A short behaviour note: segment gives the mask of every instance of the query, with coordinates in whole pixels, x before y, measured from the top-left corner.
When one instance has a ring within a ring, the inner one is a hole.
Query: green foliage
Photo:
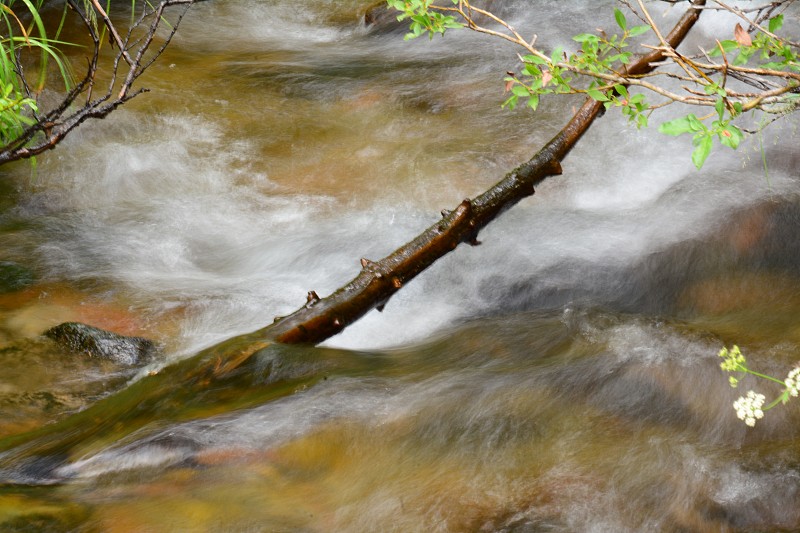
[[[629,94],[628,88],[623,85],[618,84],[613,87],[614,91],[610,93],[607,99],[604,103],[605,108],[616,107],[620,108],[622,114],[628,118],[629,122],[640,128],[648,126],[648,116],[651,110],[650,106],[647,102],[644,94],[640,93],[633,94]]]
[[[434,0],[387,0],[389,7],[394,8],[402,13],[397,17],[399,21],[410,20],[410,32],[405,35],[405,39],[407,40],[416,38],[427,33],[431,39],[437,33],[443,35],[447,29],[462,28],[463,24],[457,22],[454,16],[445,14],[431,9]],[[458,0],[452,0],[452,4],[458,4]]]
[[[31,95],[22,77],[17,58],[27,53],[37,51],[39,56],[37,68],[38,72],[37,81],[32,90],[39,91],[44,87],[50,61],[54,62],[68,89],[71,78],[69,68],[61,53],[56,46],[66,44],[48,37],[44,23],[39,13],[43,0],[38,0],[34,3],[30,0],[5,0],[0,6],[0,16],[5,30],[0,38],[0,144],[6,144],[19,137],[24,130],[35,123],[35,114],[38,110],[35,99]]]
[[[512,109],[521,103],[536,111],[543,96],[580,93],[604,104],[606,109],[617,108],[638,128],[647,127],[649,117],[656,108],[673,102],[713,107],[715,112],[699,117],[692,113],[660,125],[659,131],[668,135],[692,134],[692,162],[701,169],[716,143],[736,150],[744,138],[744,132],[733,123],[742,115],[757,109],[770,113],[790,113],[800,107],[797,76],[800,69],[795,44],[776,35],[783,27],[784,15],[773,16],[768,22],[768,30],[758,30],[753,38],[739,24],[734,31],[735,39],[719,41],[708,57],[724,57],[724,63],[702,65],[684,56],[673,56],[673,61],[680,64],[686,75],[681,78],[689,83],[683,95],[673,93],[647,80],[628,75],[625,68],[634,58],[628,50],[632,38],[645,34],[652,29],[649,24],[630,26],[621,9],[614,9],[614,19],[620,32],[610,35],[601,29],[596,33],[581,33],[572,38],[579,48],[571,54],[558,47],[548,54],[522,39],[516,31],[497,17],[491,17],[510,33],[504,34],[478,26],[469,16],[472,9],[467,0],[441,0],[456,7],[436,5],[433,0],[387,0],[389,6],[401,12],[397,20],[411,20],[407,40],[427,33],[431,37],[450,28],[465,27],[450,13],[456,13],[468,22],[467,27],[507,39],[525,48],[528,54],[520,56],[523,64],[519,74],[510,73],[504,78],[507,97],[502,106]],[[760,93],[738,93],[725,88],[731,69],[736,69],[739,77],[751,77],[757,85],[762,82],[757,76],[766,76],[781,82],[769,84],[780,88]],[[653,107],[640,91],[630,92],[635,85],[667,98],[667,102]],[[781,73],[792,73],[793,77]]]
[[[568,56],[561,48],[556,48],[550,56],[529,54],[522,57],[524,65],[520,76],[510,76],[504,79],[513,90],[503,105],[514,109],[521,99],[527,99],[527,106],[535,111],[542,96],[552,94],[584,93],[596,100],[604,103],[606,108],[619,107],[630,122],[640,127],[647,125],[647,114],[649,106],[641,94],[631,97],[624,85],[609,83],[602,75],[615,73],[620,65],[625,65],[631,62],[633,54],[625,49],[630,46],[630,38],[643,34],[651,29],[647,24],[629,28],[624,14],[618,9],[614,10],[615,19],[622,33],[609,36],[603,31],[598,35],[583,32],[572,39],[580,45],[580,50]],[[584,84],[587,77],[590,84]]]
[[[709,56],[718,57],[724,54],[735,54],[734,65],[743,66],[753,62],[759,68],[773,70],[780,70],[800,72],[800,65],[797,54],[789,43],[781,39],[759,31],[756,36],[751,39],[751,44],[734,40],[727,40],[721,41],[718,47],[709,52]],[[782,29],[784,20],[783,15],[778,15],[769,20],[768,29],[769,33],[774,34]]]
[[[740,101],[730,103],[726,89],[718,81],[709,80],[704,88],[705,94],[718,96],[715,106],[717,117],[709,128],[692,114],[663,124],[659,128],[660,132],[670,135],[679,135],[692,132],[694,149],[692,153],[692,159],[697,168],[701,168],[711,151],[714,137],[723,145],[736,150],[745,134],[731,122],[743,113],[744,107]],[[718,43],[718,47],[709,52],[710,57],[736,55],[732,65],[745,66],[755,57],[761,61],[756,67],[767,70],[788,71],[800,72],[800,66],[797,55],[789,43],[760,31],[753,39],[743,38],[735,40],[725,40]],[[768,31],[773,34],[782,28],[784,19],[782,14],[769,19]],[[788,94],[785,101],[790,104],[786,111],[792,111],[796,106],[797,96]]]
[[[695,147],[692,153],[692,161],[698,169],[702,167],[712,149],[714,137],[718,139],[720,143],[735,150],[744,138],[743,132],[736,126],[731,123],[734,117],[742,111],[737,112],[735,108],[729,112],[724,98],[720,98],[715,106],[717,113],[718,119],[712,122],[710,127],[705,124],[693,114],[663,123],[659,127],[659,131],[664,134],[676,136],[686,133],[693,133],[693,143]]]

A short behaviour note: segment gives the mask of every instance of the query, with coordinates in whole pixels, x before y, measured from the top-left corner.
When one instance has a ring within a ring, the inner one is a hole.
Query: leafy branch
[[[86,120],[103,117],[146,90],[133,88],[134,84],[162,53],[170,42],[185,11],[196,0],[150,0],[143,2],[132,1],[133,18],[126,32],[115,26],[110,17],[111,2],[96,0],[65,0],[60,24],[51,37],[47,32],[46,25],[39,13],[45,0],[3,0],[0,4],[0,16],[5,24],[0,26],[0,163],[33,157],[56,146],[63,138]],[[68,17],[77,17],[91,43],[85,73],[77,80],[60,48],[69,45],[57,38]],[[38,99],[45,82],[50,62],[57,65],[65,90],[60,102],[47,109],[42,109]],[[107,38],[111,48],[115,50],[108,62],[101,65],[100,52]],[[39,80],[32,87],[23,65],[34,65]],[[109,80],[104,90],[97,85],[100,72]],[[37,63],[26,56],[28,51],[42,52]],[[178,13],[168,22],[167,11]],[[167,26],[167,31],[161,33],[162,26]]]
[[[559,47],[549,52],[536,45],[536,35],[528,41],[507,22],[489,11],[472,5],[471,0],[450,0],[438,5],[432,0],[387,0],[390,7],[400,11],[399,20],[410,20],[410,31],[405,37],[409,39],[428,34],[429,38],[455,28],[464,28],[513,42],[525,51],[519,56],[522,66],[517,73],[510,71],[504,79],[506,92],[510,93],[503,105],[513,109],[521,101],[535,111],[544,95],[586,94],[610,108],[618,108],[636,127],[644,127],[655,110],[674,103],[713,108],[713,112],[706,114],[689,113],[681,118],[662,124],[658,130],[669,135],[693,134],[692,161],[700,169],[712,150],[714,141],[735,150],[749,131],[733,123],[745,115],[757,111],[782,117],[796,110],[800,104],[800,63],[797,56],[798,44],[779,34],[783,28],[784,14],[775,12],[792,4],[793,0],[779,0],[748,10],[732,7],[719,0],[710,8],[733,12],[747,24],[737,24],[732,30],[733,39],[717,40],[708,52],[702,49],[696,56],[686,56],[670,46],[642,0],[636,0],[637,11],[628,0],[622,1],[644,24],[630,25],[622,9],[614,9],[614,17],[620,32],[610,35],[601,29],[598,34],[582,33],[573,37],[578,46],[574,52],[568,53]],[[633,39],[651,31],[658,37],[659,45],[646,47],[660,52],[667,58],[662,62],[676,67],[644,75],[629,72],[627,67],[635,56],[628,50]],[[666,78],[681,82],[678,92],[659,80]],[[647,101],[647,92],[660,100],[655,103]],[[488,25],[479,24],[479,19],[488,21]]]

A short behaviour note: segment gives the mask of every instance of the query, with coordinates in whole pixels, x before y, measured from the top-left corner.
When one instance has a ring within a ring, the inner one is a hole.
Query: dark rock
[[[53,456],[36,456],[25,458],[18,462],[8,469],[0,469],[0,482],[8,484],[23,485],[51,485],[61,481],[55,472],[60,467],[68,460],[68,456],[61,454]],[[8,531],[5,526],[9,523],[1,523],[2,531]],[[33,528],[28,531],[35,531]]]
[[[74,352],[83,353],[93,357],[108,359],[122,365],[135,365],[145,363],[152,359],[157,349],[154,343],[147,339],[139,337],[128,337],[120,335],[80,323],[69,322],[53,327],[43,334]]]
[[[398,21],[397,16],[401,13],[396,10],[389,7],[384,0],[373,5],[366,10],[364,16],[364,23],[371,31],[386,32],[408,30],[409,21]]]
[[[26,268],[16,263],[8,261],[0,261],[0,294],[18,291],[33,284],[35,280],[33,273]]]

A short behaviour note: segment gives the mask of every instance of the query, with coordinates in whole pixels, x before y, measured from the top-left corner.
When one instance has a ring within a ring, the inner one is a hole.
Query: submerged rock
[[[364,16],[364,23],[371,31],[384,32],[407,30],[409,22],[401,22],[397,20],[399,12],[389,7],[385,1],[375,3],[366,10]]]
[[[33,284],[35,280],[33,273],[26,268],[16,263],[8,261],[0,261],[0,294],[8,293],[17,291],[27,287]]]
[[[151,341],[141,337],[128,337],[76,322],[65,322],[48,330],[43,334],[72,351],[86,354],[90,356],[111,360],[119,364],[128,365],[135,365],[145,363],[152,359],[156,351],[156,345]]]

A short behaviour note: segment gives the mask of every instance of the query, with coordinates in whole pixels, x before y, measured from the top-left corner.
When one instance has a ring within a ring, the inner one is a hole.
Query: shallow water
[[[796,361],[800,339],[800,209],[796,118],[776,124],[763,138],[770,173],[765,177],[757,138],[732,153],[716,150],[700,174],[689,161],[689,141],[631,129],[613,113],[599,121],[564,163],[564,172],[482,232],[480,248],[458,248],[398,293],[383,312],[369,315],[319,348],[269,347],[241,370],[209,387],[198,377],[176,382],[210,356],[190,356],[224,339],[261,327],[302,304],[308,289],[325,295],[356,275],[359,257],[380,258],[432,223],[439,211],[481,191],[529,156],[561,127],[575,102],[546,102],[538,114],[500,109],[503,73],[514,66],[512,49],[479,36],[451,33],[444,40],[403,42],[401,33],[366,29],[360,19],[370,2],[299,2],[231,0],[198,3],[189,14],[174,45],[145,81],[152,91],[101,123],[87,124],[56,150],[40,158],[35,176],[25,164],[4,168],[0,204],[0,260],[24,266],[36,279],[0,295],[0,410],[6,413],[0,441],[0,524],[9,529],[100,531],[781,531],[800,529],[797,407],[776,408],[752,431],[736,419],[730,403],[741,393],[729,387],[715,354],[736,341],[761,369],[782,376]],[[38,334],[67,319],[155,339],[164,347],[153,378],[83,360],[69,360]],[[547,45],[565,44],[564,35],[614,23],[594,3],[552,1],[531,12],[525,2],[505,2],[500,9],[519,28],[532,28]],[[701,26],[701,34],[727,27],[717,22]],[[677,7],[658,20],[674,21]]]

